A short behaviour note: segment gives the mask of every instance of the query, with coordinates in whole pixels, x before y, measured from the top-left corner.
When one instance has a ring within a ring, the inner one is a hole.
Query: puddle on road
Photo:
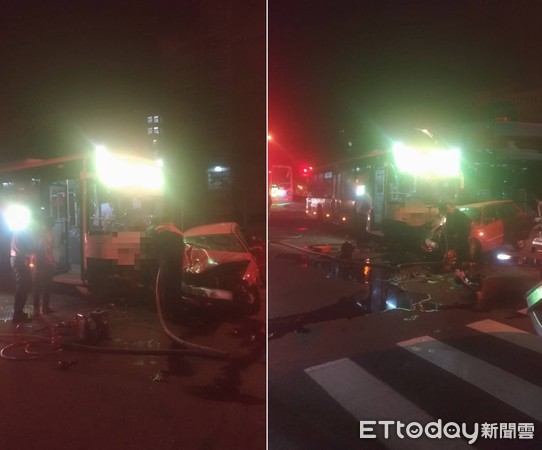
[[[311,332],[310,325],[339,319],[349,319],[396,309],[413,310],[413,306],[423,302],[424,297],[419,294],[404,291],[398,287],[388,283],[380,277],[378,281],[374,281],[361,288],[359,292],[352,295],[340,298],[337,303],[332,304],[306,313],[287,316],[268,320],[269,333],[268,340],[279,338],[289,333],[295,333],[302,334]],[[425,306],[426,310],[434,309],[439,306],[429,301]]]
[[[382,245],[369,245],[361,248],[342,248],[342,254],[348,257],[341,257],[341,250],[330,251],[326,254],[304,253],[279,254],[275,258],[288,259],[300,267],[320,269],[323,277],[350,281],[359,285],[358,291],[352,296],[339,299],[336,303],[304,314],[294,315],[269,320],[269,339],[279,338],[288,333],[310,333],[310,324],[344,318],[351,318],[396,309],[424,312],[446,309],[470,307],[475,299],[473,292],[482,284],[485,301],[493,304],[504,303],[516,292],[524,292],[529,288],[520,284],[524,279],[513,280],[492,278],[487,280],[484,274],[491,273],[491,265],[532,266],[540,266],[542,262],[536,255],[528,257],[514,256],[500,262],[497,254],[488,255],[484,263],[485,271],[472,274],[473,283],[470,288],[452,278],[449,269],[445,269],[441,261],[433,254],[420,253],[411,248],[387,248]],[[458,301],[440,304],[432,300],[429,293],[433,290],[429,286],[439,283],[438,288],[457,293]],[[413,314],[403,320],[415,320],[417,315]],[[427,287],[417,288],[418,283]],[[319,249],[326,246],[314,246]],[[367,259],[363,260],[363,255],[367,255]]]
[[[274,319],[269,319],[268,323],[269,333],[269,339],[274,339],[279,338],[290,332],[301,333],[309,333],[311,329],[306,326],[314,323],[323,322],[345,318],[350,319],[368,314],[368,310],[363,304],[361,299],[357,299],[354,295],[352,298],[342,298],[336,303],[307,313],[282,317]]]
[[[339,260],[322,255],[306,254],[280,254],[275,257],[291,260],[302,268],[313,267],[320,269],[325,277],[354,282],[359,286],[359,291],[350,296],[341,298],[335,303],[306,313],[282,317],[269,320],[269,339],[279,338],[288,333],[310,333],[310,324],[340,319],[349,319],[395,309],[412,310],[414,306],[424,303],[423,310],[433,310],[438,308],[437,303],[426,301],[426,295],[418,293],[407,292],[397,285],[400,279],[419,278],[425,277],[424,282],[431,281],[431,277],[441,272],[442,268],[438,265],[430,266],[424,261],[420,261],[419,255],[411,254],[407,252],[397,256],[390,254],[380,254],[378,264],[370,259],[353,261]],[[407,266],[415,261],[425,267],[427,273],[421,274],[414,271],[408,275],[400,274],[400,266]]]

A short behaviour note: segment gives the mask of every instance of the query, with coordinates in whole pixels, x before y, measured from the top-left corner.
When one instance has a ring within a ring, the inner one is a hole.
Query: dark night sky
[[[69,121],[122,116],[137,109],[148,110],[157,100],[157,80],[160,73],[159,40],[177,33],[190,24],[194,1],[159,0],[155,1],[107,0],[47,0],[23,0],[15,2],[2,2],[0,9],[0,122],[3,135],[0,139],[0,149],[4,155],[18,146],[33,145],[32,139],[9,136],[10,132],[28,135],[28,123],[37,118],[51,117]]]
[[[374,126],[386,128],[398,125],[432,126],[473,117],[472,109],[465,106],[476,92],[497,88],[542,86],[542,29],[540,25],[542,3],[534,1],[446,1],[380,0],[376,1],[270,0],[268,7],[269,132],[273,135],[274,143],[269,146],[270,159],[275,152],[294,155],[300,161],[318,163],[340,145],[340,130],[345,128],[348,139],[359,140],[363,130]]]

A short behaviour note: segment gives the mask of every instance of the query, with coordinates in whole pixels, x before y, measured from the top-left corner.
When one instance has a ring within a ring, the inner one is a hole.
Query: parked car
[[[189,229],[184,232],[185,246],[185,260],[183,264],[183,297],[185,301],[201,305],[227,304],[247,314],[252,314],[258,311],[261,305],[260,290],[263,278],[262,274],[265,269],[265,252],[262,242],[253,238],[247,238],[238,224],[233,222],[227,222],[200,226]]]
[[[480,258],[482,254],[508,244],[512,245],[516,250],[524,247],[535,224],[535,212],[511,200],[495,200],[464,205],[457,207],[471,218],[472,223],[469,241],[469,255],[471,259],[476,260]],[[426,250],[432,251],[443,246],[442,232],[445,226],[445,221],[441,221],[437,227],[432,230],[431,236],[426,239],[424,246]]]

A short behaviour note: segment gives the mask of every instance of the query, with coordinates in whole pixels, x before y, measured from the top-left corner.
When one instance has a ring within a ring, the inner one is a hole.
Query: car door
[[[486,251],[496,248],[502,245],[504,241],[504,225],[502,219],[499,218],[496,207],[495,205],[487,205],[482,207],[481,219],[482,223],[481,234],[482,248]]]
[[[508,207],[512,210],[513,218],[513,245],[519,241],[523,241],[528,239],[532,230],[536,223],[534,220],[534,213],[530,213],[525,210],[516,203],[510,203]]]
[[[264,243],[259,239],[248,234],[243,230],[239,227],[237,227],[234,232],[234,233],[242,244],[246,249],[249,254],[251,254],[258,268],[260,275],[261,279],[263,279],[265,275],[266,267],[266,256]]]
[[[521,208],[517,205],[511,202],[509,203],[504,203],[497,206],[497,213],[502,220],[504,225],[504,242],[512,245],[517,246],[520,241],[525,241],[529,236],[529,234],[534,224],[528,214]]]
[[[504,203],[502,204],[496,205],[496,209],[498,218],[502,221],[503,225],[503,243],[511,244],[515,242],[517,234],[518,234],[516,217],[517,211],[515,211],[511,203]]]

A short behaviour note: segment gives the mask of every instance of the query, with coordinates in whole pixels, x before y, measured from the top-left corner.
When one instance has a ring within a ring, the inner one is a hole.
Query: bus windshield
[[[105,187],[93,182],[88,182],[88,228],[89,232],[94,233],[120,231],[145,231],[150,225],[154,219],[160,216],[160,204],[158,196],[152,195],[133,195],[123,190],[119,191],[106,189]]]

